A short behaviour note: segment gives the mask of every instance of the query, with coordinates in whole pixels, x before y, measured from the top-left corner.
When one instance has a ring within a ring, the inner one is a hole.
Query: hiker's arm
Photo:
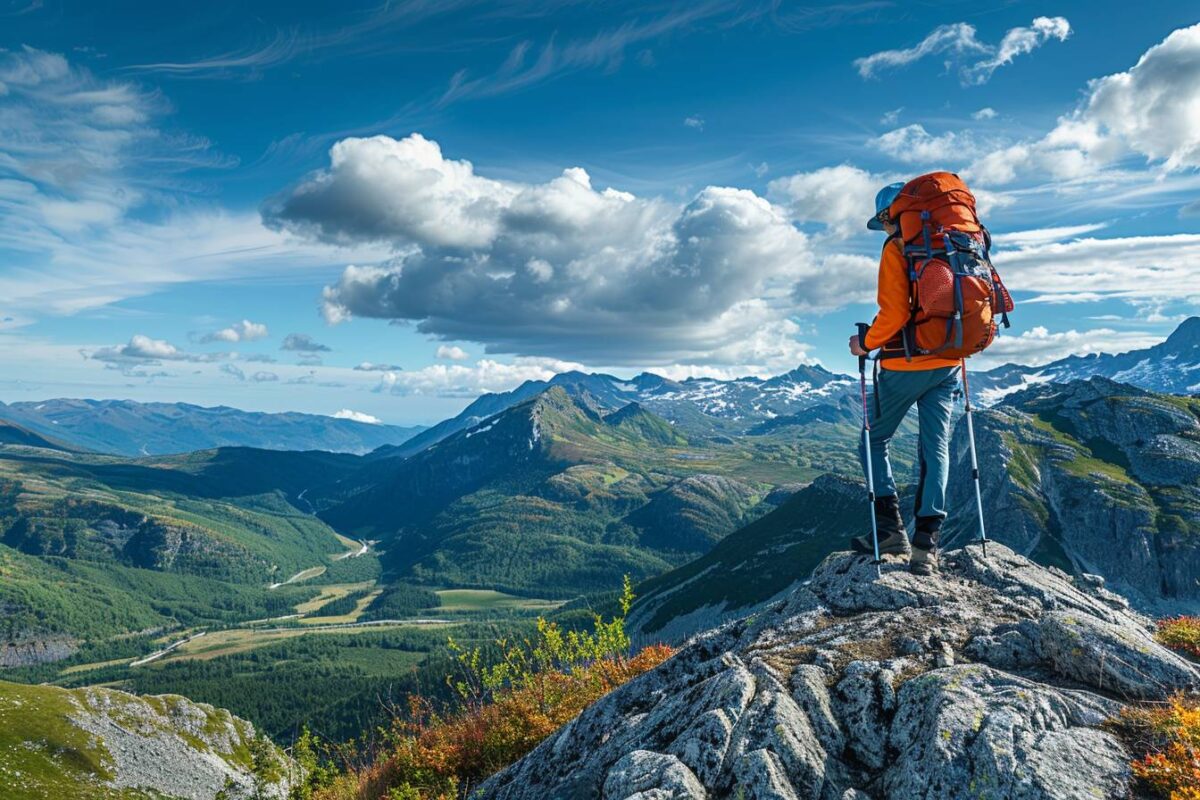
[[[875,349],[882,346],[900,331],[908,321],[910,315],[909,302],[909,289],[904,258],[898,247],[892,242],[883,248],[879,268],[877,301],[880,308],[865,337],[865,343],[868,349]]]

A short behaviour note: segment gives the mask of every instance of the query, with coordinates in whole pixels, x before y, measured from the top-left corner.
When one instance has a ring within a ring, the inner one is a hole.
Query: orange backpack
[[[895,235],[907,261],[911,318],[897,336],[883,347],[879,358],[912,357],[916,355],[936,355],[942,358],[965,358],[984,350],[996,338],[998,317],[1006,328],[1010,326],[1007,315],[1015,306],[990,259],[991,237],[976,215],[975,198],[956,173],[936,172],[918,177],[906,184],[888,209],[889,218],[900,228]]]

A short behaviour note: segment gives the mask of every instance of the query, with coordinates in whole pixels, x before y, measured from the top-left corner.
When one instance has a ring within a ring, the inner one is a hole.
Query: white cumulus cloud
[[[958,133],[951,131],[938,135],[930,134],[922,124],[912,124],[883,134],[872,141],[878,149],[900,161],[908,163],[933,164],[958,163],[968,157],[978,146],[969,132]]]
[[[377,417],[366,413],[353,410],[347,408],[343,408],[334,413],[332,416],[337,419],[349,420],[362,423],[378,425],[382,424],[382,420]]]
[[[85,352],[86,357],[96,360],[117,363],[157,363],[163,361],[213,361],[228,358],[229,354],[217,353],[196,354],[184,351],[165,340],[152,338],[142,334],[134,334],[127,344],[102,347]]]
[[[456,346],[439,345],[435,354],[436,358],[444,360],[461,361],[466,360],[470,355],[460,347]]]
[[[436,364],[417,370],[400,373],[387,372],[382,375],[375,391],[401,395],[415,394],[448,397],[474,398],[483,393],[508,391],[528,380],[545,381],[562,372],[586,369],[582,364],[554,359],[533,357],[517,357],[511,364],[483,358],[472,365],[456,364]]]
[[[228,342],[232,343],[254,341],[268,337],[268,329],[265,324],[257,323],[245,319],[230,326],[204,335],[200,341],[205,343],[212,342]]]
[[[1091,81],[1080,107],[1059,119],[1057,125],[1042,138],[1003,145],[978,158],[967,171],[975,178],[996,185],[1013,182],[1024,176],[1044,174],[1061,181],[1082,179],[1109,180],[1112,166],[1133,153],[1168,171],[1200,167],[1200,24],[1176,30],[1145,52],[1131,69]]]
[[[265,208],[266,219],[277,227],[338,241],[387,240],[398,254],[390,265],[346,267],[339,281],[324,290],[324,314],[333,323],[356,316],[415,321],[418,331],[449,340],[483,342],[487,352],[581,358],[597,363],[641,364],[706,361],[728,341],[751,338],[761,327],[786,318],[794,285],[820,279],[807,236],[793,225],[784,211],[749,190],[709,185],[683,205],[593,185],[587,171],[571,167],[546,184],[497,181],[478,176],[469,162],[444,159],[436,144],[415,134],[401,141],[382,137],[343,140],[333,147],[330,166],[280,195]],[[754,314],[730,313],[753,303]]]
[[[794,219],[804,222],[823,223],[836,237],[845,238],[862,232],[867,220],[874,213],[874,198],[879,189],[896,179],[892,177],[877,175],[850,165],[840,165],[792,175],[772,180],[768,186],[768,197],[786,209]]]

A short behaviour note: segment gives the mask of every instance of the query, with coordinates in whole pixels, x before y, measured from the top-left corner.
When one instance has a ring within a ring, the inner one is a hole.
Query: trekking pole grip
[[[865,337],[867,332],[870,327],[868,323],[858,322],[856,326],[858,332],[859,342],[860,346],[865,349]],[[860,371],[864,371],[867,358],[866,354],[858,356]]]

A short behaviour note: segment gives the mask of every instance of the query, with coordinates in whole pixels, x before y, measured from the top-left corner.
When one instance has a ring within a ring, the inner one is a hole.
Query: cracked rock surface
[[[940,575],[924,578],[910,575],[902,563],[888,561],[880,579],[867,558],[835,552],[815,570],[810,581],[774,606],[691,639],[673,658],[595,703],[520,761],[484,782],[477,796],[491,800],[665,800],[669,798],[863,800],[954,800],[965,797],[1018,800],[1130,797],[1130,753],[1102,724],[1129,702],[1160,699],[1175,691],[1200,689],[1200,670],[1152,640],[1147,620],[1117,602],[1102,587],[1038,565],[998,544],[990,544],[985,558],[977,545],[944,554]]]

